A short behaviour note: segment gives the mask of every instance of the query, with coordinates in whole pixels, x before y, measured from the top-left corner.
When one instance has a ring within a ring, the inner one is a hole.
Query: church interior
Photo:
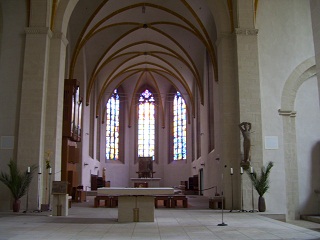
[[[21,171],[30,174],[30,167],[35,169],[28,191],[21,199],[21,210],[47,212],[52,210],[57,200],[53,193],[63,185],[70,214],[81,214],[77,204],[85,204],[90,199],[90,207],[97,203],[92,202],[100,188],[148,188],[153,189],[172,188],[177,197],[158,198],[159,202],[180,210],[188,215],[188,202],[197,205],[194,199],[205,200],[205,210],[260,212],[278,217],[283,221],[295,221],[304,216],[320,214],[320,111],[319,107],[320,49],[320,0],[284,0],[280,1],[248,0],[26,0],[2,0],[0,4],[0,99],[0,171],[6,172],[11,161],[15,162]],[[271,163],[267,191],[261,195],[254,187],[252,177],[260,174]],[[13,198],[8,188],[0,182],[0,212],[12,211]],[[113,211],[114,198],[100,198]],[[265,210],[260,209],[260,198],[265,201]]]

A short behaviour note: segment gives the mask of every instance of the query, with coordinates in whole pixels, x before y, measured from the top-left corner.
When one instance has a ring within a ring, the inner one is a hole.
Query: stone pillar
[[[46,127],[45,145],[45,149],[50,149],[52,152],[51,160],[53,171],[53,179],[51,180],[57,181],[61,180],[61,157],[62,135],[63,110],[64,88],[65,63],[66,55],[66,47],[68,42],[64,35],[60,32],[54,32],[51,40],[50,51],[50,62],[48,78],[48,89],[50,89],[47,96]]]
[[[61,180],[61,157],[62,135],[63,107],[64,81],[65,65],[67,40],[63,34],[59,32],[54,32],[52,38],[51,37],[50,49],[48,73],[48,78],[46,108],[46,117],[45,121],[46,131],[45,137],[44,150],[51,152],[50,163],[52,170],[52,181],[57,181]],[[43,194],[46,194],[45,199],[51,198],[51,188]],[[51,185],[46,180],[45,184],[48,184],[43,188],[46,188]],[[42,173],[48,174],[47,170]]]
[[[47,85],[48,61],[51,32],[48,28],[42,27],[31,27],[26,29],[26,38],[25,53],[23,75],[21,95],[20,120],[18,138],[18,147],[17,158],[18,164],[22,166],[26,169],[28,165],[36,164],[39,168],[39,172],[44,172],[44,152],[45,124],[46,105]],[[38,184],[31,184],[30,193],[30,203],[33,204],[29,207],[39,208],[39,205],[35,207],[35,203],[39,203],[39,199],[43,198],[41,192],[38,193]],[[42,175],[39,175],[39,179],[38,183],[42,186]]]
[[[240,167],[240,162],[239,158],[240,152],[239,144],[240,138],[238,127],[239,117],[238,84],[237,86],[235,58],[236,54],[235,49],[235,36],[231,33],[220,33],[217,43],[218,64],[219,68],[219,97],[220,127],[219,125],[220,133],[220,142],[218,148],[220,149],[219,172],[223,173],[223,191],[226,198],[226,208],[231,210],[232,204],[232,194],[230,170],[231,166],[234,170],[233,181],[234,207],[235,208],[239,209],[240,205],[240,173],[239,175]]]
[[[299,186],[298,167],[296,141],[296,128],[295,119],[296,113],[293,111],[287,111],[279,110],[279,115],[283,116],[284,138],[283,140],[284,144],[285,173],[286,185],[286,207],[287,205],[286,214],[286,220],[295,220],[300,218],[299,211]]]
[[[31,6],[30,23],[30,27],[26,28],[26,37],[24,57],[22,82],[19,126],[17,154],[17,161],[20,168],[24,169],[33,164],[39,166],[39,171],[44,172],[44,154],[45,148],[44,143],[46,126],[45,124],[46,108],[48,73],[48,69],[50,42],[52,34],[48,26],[50,13],[49,1],[37,0],[33,0]],[[30,209],[39,209],[42,202],[43,192],[43,180],[44,174],[35,174],[33,181],[29,189],[29,203]]]
[[[263,164],[263,150],[262,131],[261,108],[261,102],[260,98],[261,94],[260,88],[259,69],[258,40],[257,36],[258,32],[254,25],[255,18],[254,13],[254,1],[250,0],[238,0],[238,26],[235,30],[236,37],[238,73],[239,95],[240,122],[249,122],[252,124],[251,135],[251,164],[255,169],[259,169]],[[250,204],[246,206],[250,211],[252,208],[252,202],[251,198],[252,194],[251,187],[251,183],[249,180],[244,182],[244,202]],[[254,204],[257,208],[257,200],[256,197],[254,200]],[[255,198],[257,195],[254,189]],[[238,128],[239,133],[240,135],[240,130]]]

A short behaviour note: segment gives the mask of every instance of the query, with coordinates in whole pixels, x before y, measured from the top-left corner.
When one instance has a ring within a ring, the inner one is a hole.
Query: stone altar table
[[[99,196],[100,195],[118,195],[118,222],[154,222],[154,195],[170,195],[174,194],[174,188],[131,188],[113,187],[110,188],[98,188],[97,192]]]

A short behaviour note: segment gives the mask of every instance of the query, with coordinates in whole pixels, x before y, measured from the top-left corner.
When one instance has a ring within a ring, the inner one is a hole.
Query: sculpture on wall
[[[251,146],[251,138],[250,133],[251,127],[251,123],[247,122],[243,122],[239,124],[239,127],[243,137],[243,149],[244,157],[242,161],[245,163],[248,163],[251,159],[251,154],[250,150]]]

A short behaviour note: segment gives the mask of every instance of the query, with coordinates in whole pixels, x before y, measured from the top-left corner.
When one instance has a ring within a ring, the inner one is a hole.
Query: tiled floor
[[[224,211],[222,221],[222,214],[221,210],[213,210],[208,208],[202,209],[199,206],[186,209],[180,208],[173,209],[159,208],[155,210],[155,222],[145,223],[117,223],[117,208],[93,208],[93,201],[89,197],[89,201],[85,203],[74,203],[69,211],[69,216],[65,217],[56,217],[50,216],[51,212],[33,213],[32,212],[15,214],[11,212],[5,213],[0,213],[0,240],[7,239],[13,240],[60,239],[125,239],[147,240],[174,239],[188,240],[192,239],[197,240],[231,239],[235,240],[242,239],[320,239],[320,224],[312,223],[304,221],[294,221],[293,224],[286,223],[262,216],[257,213],[241,213]],[[222,222],[226,223],[228,226],[216,226]]]

